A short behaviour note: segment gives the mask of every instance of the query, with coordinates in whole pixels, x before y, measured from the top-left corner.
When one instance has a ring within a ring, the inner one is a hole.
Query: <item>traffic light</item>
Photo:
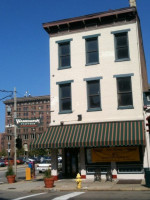
[[[22,139],[21,138],[17,138],[16,141],[16,145],[17,149],[21,149],[22,147]]]

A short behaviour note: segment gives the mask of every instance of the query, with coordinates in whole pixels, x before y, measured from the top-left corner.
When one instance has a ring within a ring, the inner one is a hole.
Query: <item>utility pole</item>
[[[17,178],[17,166],[16,162],[17,158],[16,151],[16,143],[17,135],[15,121],[17,117],[17,105],[16,92],[16,88],[14,88],[14,171]]]

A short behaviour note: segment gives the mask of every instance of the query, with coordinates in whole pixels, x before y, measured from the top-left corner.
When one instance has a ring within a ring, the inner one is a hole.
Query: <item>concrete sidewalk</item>
[[[150,191],[150,188],[149,188],[145,186],[145,182],[143,179],[142,182],[139,184],[117,184],[118,181],[107,182],[104,180],[100,181],[102,182],[95,181],[97,182],[93,182],[92,180],[82,180],[82,189],[80,190],[76,188],[76,184],[75,179],[63,179],[56,181],[55,180],[54,187],[50,189],[45,188],[44,185],[43,177],[42,176],[38,176],[35,180],[28,181],[24,180],[11,184],[6,183],[0,185],[0,190],[4,190],[11,191],[9,190],[16,191],[26,191],[31,192],[56,191],[100,191]]]

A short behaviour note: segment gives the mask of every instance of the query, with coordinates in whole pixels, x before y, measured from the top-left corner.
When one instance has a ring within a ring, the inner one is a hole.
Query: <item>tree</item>
[[[24,156],[24,148],[20,148],[22,149],[17,149],[17,157]]]
[[[3,156],[5,156],[3,157],[7,156],[7,153],[5,149],[1,149],[3,150],[0,152],[0,157]]]

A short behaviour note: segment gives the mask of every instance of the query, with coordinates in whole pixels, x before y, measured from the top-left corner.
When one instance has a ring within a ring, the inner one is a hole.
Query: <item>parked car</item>
[[[14,165],[14,160],[11,158],[6,158],[4,159],[5,165],[8,165],[8,163],[12,165]]]
[[[22,158],[17,158],[17,161],[16,159],[17,164],[23,164],[24,162]]]
[[[49,160],[43,160],[41,163],[37,164],[37,171],[39,171],[39,173],[44,172],[49,169],[51,169],[51,164]]]
[[[5,167],[6,165],[5,166],[5,161],[2,159],[0,159],[0,167]]]

